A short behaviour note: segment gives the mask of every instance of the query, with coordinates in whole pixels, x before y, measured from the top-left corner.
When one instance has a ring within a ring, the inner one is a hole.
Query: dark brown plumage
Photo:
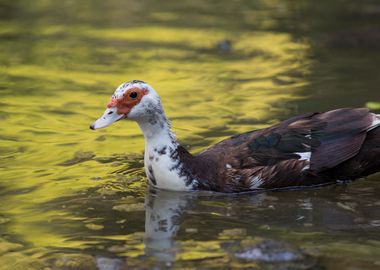
[[[103,128],[121,119],[131,119],[138,123],[145,137],[145,151],[144,162],[146,174],[150,184],[157,188],[181,191],[198,190],[208,190],[224,192],[238,192],[267,189],[272,189],[318,185],[356,179],[380,171],[380,116],[370,112],[366,109],[341,109],[320,113],[311,113],[294,117],[268,128],[249,132],[231,137],[194,156],[187,152],[177,141],[164,112],[159,96],[151,86],[141,81],[131,81],[120,85],[112,96],[111,101],[103,115],[91,125],[91,129]]]
[[[189,173],[201,180],[198,185],[199,189],[211,190],[225,192],[233,192],[246,191],[254,189],[268,189],[305,186],[333,183],[337,180],[352,180],[369,175],[380,170],[380,117],[372,113],[367,109],[339,109],[323,113],[311,113],[295,117],[268,128],[249,132],[232,137],[217,144],[197,155],[193,156],[183,149],[179,148],[179,156]]]

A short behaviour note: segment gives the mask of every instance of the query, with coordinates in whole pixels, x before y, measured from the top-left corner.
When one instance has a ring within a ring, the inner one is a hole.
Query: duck
[[[315,112],[299,115],[266,128],[250,131],[230,137],[197,154],[191,154],[178,142],[164,111],[159,95],[147,82],[137,80],[123,83],[116,88],[102,116],[90,125],[90,129],[94,130],[106,127],[119,120],[131,120],[136,121],[142,131],[145,141],[144,166],[149,185],[155,188],[176,191],[194,191],[199,190],[228,193],[248,192],[265,190],[310,187],[350,181],[370,175],[380,171],[380,115],[371,112],[366,108],[342,108],[324,112]]]

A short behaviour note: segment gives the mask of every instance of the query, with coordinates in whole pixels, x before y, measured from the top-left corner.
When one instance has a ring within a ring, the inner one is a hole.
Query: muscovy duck
[[[150,185],[162,189],[181,191],[204,190],[223,192],[240,192],[310,186],[326,184],[357,179],[380,171],[380,115],[369,112],[367,108],[344,108],[321,113],[309,113],[291,118],[268,128],[246,132],[224,140],[196,155],[192,155],[178,143],[165,114],[158,94],[150,85],[142,81],[134,80],[120,85],[112,96],[103,115],[90,126],[91,129],[103,128],[118,120],[129,119],[138,123],[145,137],[145,150],[144,161],[145,169]]]

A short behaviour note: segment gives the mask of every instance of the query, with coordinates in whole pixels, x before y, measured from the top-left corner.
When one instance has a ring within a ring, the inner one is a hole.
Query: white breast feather
[[[144,158],[145,162],[145,169],[147,174],[149,174],[148,169],[150,165],[153,171],[154,177],[157,183],[157,188],[168,190],[185,191],[191,190],[191,185],[187,186],[185,182],[185,177],[179,177],[179,168],[177,169],[169,170],[176,165],[176,162],[171,159],[168,153],[164,155],[159,155],[157,161],[154,157],[153,161],[149,159],[149,155],[154,155],[153,149],[149,149],[146,153]]]

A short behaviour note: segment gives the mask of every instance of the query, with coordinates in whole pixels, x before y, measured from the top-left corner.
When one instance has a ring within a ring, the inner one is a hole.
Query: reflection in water
[[[157,261],[166,263],[166,265],[171,265],[176,259],[178,254],[181,250],[181,241],[176,240],[177,234],[185,218],[186,213],[191,212],[193,215],[198,213],[210,211],[215,213],[215,211],[219,212],[220,210],[202,206],[202,202],[208,204],[223,204],[223,199],[231,200],[231,195],[221,195],[210,192],[176,192],[153,189],[149,189],[146,195],[145,228],[145,234],[144,238],[146,256],[154,256]],[[266,193],[256,193],[249,200],[254,204],[260,205],[265,199]],[[198,229],[192,228],[187,228],[184,232],[194,232],[198,233]],[[230,217],[236,214],[234,209],[230,209],[231,212],[226,215]],[[186,248],[186,244],[183,246]]]
[[[197,197],[197,193],[191,193],[173,192],[158,190],[147,191],[145,203],[146,207],[145,218],[145,249],[146,255],[153,255],[159,262],[171,263],[175,261],[177,250],[175,239],[180,226],[184,212],[193,206]]]
[[[64,207],[54,212],[30,213],[30,208],[37,209],[47,202],[102,186],[143,194],[146,186],[142,171],[142,161],[131,153],[142,153],[143,138],[136,124],[120,122],[112,129],[91,133],[88,129],[88,124],[104,105],[115,85],[125,80],[142,79],[154,85],[163,100],[168,115],[181,142],[195,152],[228,136],[265,125],[289,112],[287,102],[297,99],[302,87],[307,83],[304,78],[310,63],[307,55],[308,43],[295,41],[289,33],[268,30],[262,25],[269,24],[276,12],[263,3],[252,4],[245,1],[235,12],[247,12],[246,17],[259,15],[261,24],[253,23],[260,28],[241,27],[225,27],[226,6],[214,7],[209,4],[186,1],[185,5],[172,0],[170,5],[160,5],[151,1],[126,1],[115,0],[108,4],[86,1],[80,16],[74,12],[77,4],[66,2],[57,7],[53,3],[37,0],[34,6],[8,2],[15,20],[0,20],[0,57],[4,66],[0,71],[3,79],[0,83],[1,99],[0,114],[4,121],[0,127],[2,183],[12,195],[3,197],[5,215],[11,219],[9,230],[24,240],[40,248],[52,245],[63,246],[67,244],[60,234],[41,226],[41,221],[67,215]],[[130,13],[126,18],[120,9],[126,5],[127,10],[156,7],[154,13]],[[223,54],[218,53],[217,44],[227,38],[232,40],[230,52]],[[196,7],[205,11],[204,16],[187,10]],[[209,20],[215,21],[214,28],[208,25]],[[177,23],[170,23],[164,18],[171,18]],[[98,26],[100,18],[104,25]]]
[[[145,255],[154,257],[157,261],[170,265],[175,262],[175,266],[185,266],[190,260],[207,258],[216,262],[221,258],[243,265],[253,261],[263,264],[290,263],[297,269],[304,269],[305,265],[310,267],[316,264],[314,238],[324,239],[324,245],[317,248],[329,250],[329,245],[333,244],[342,251],[346,250],[345,245],[348,236],[346,232],[354,233],[365,229],[367,234],[371,235],[373,241],[380,240],[376,229],[373,225],[373,219],[377,220],[380,216],[377,212],[373,217],[375,205],[367,200],[361,204],[355,203],[355,198],[361,200],[376,190],[367,188],[363,194],[361,185],[349,189],[345,186],[330,187],[313,190],[309,189],[295,191],[242,194],[237,196],[208,193],[187,193],[152,190],[147,192],[146,199],[145,228]],[[287,241],[303,245],[304,251],[298,249],[288,243],[276,240],[282,233],[287,230]],[[211,230],[219,235],[216,242],[207,236]],[[332,199],[325,195],[329,193],[339,194],[340,198]],[[203,213],[213,213],[217,218],[203,217]],[[342,237],[342,246],[336,240]],[[237,259],[240,257],[246,260]]]

